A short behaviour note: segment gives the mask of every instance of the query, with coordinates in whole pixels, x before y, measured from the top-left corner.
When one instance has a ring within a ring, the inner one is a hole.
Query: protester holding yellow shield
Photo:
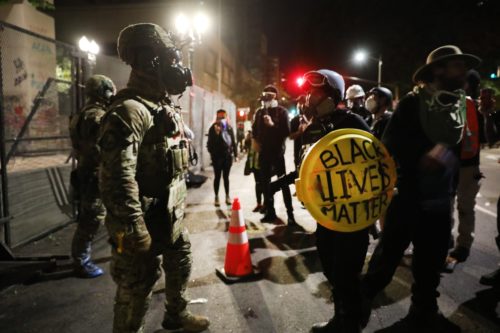
[[[314,325],[311,332],[361,332],[361,312],[360,275],[366,254],[368,243],[368,231],[370,224],[365,221],[363,216],[352,212],[352,208],[348,208],[339,203],[348,195],[349,189],[344,192],[342,186],[349,186],[347,180],[342,184],[342,176],[330,171],[341,163],[348,163],[348,157],[343,156],[344,162],[340,162],[340,156],[335,150],[327,152],[331,145],[316,149],[321,143],[314,144],[329,133],[342,128],[358,129],[357,134],[370,130],[362,118],[346,110],[337,109],[337,105],[344,97],[344,80],[337,72],[322,69],[304,74],[304,88],[307,95],[305,112],[312,121],[306,129],[303,136],[303,153],[312,146],[311,151],[302,161],[300,168],[300,178],[297,182],[297,195],[318,221],[316,233],[317,248],[324,273],[332,287],[332,293],[335,306],[335,314],[331,321]],[[373,147],[366,145],[366,154],[361,139],[358,153],[372,156],[376,153]],[[345,230],[349,224],[358,226],[350,230]],[[339,177],[340,181],[333,184],[333,177]],[[359,175],[358,179],[361,185],[363,176]],[[342,221],[336,226],[334,220]],[[344,178],[351,177],[344,173]],[[350,213],[344,210],[351,209]]]

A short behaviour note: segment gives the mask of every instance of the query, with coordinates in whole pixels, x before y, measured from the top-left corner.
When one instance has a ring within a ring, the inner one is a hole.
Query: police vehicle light
[[[302,86],[304,83],[304,79],[302,76],[298,78],[297,77],[296,82],[299,87],[303,87]]]

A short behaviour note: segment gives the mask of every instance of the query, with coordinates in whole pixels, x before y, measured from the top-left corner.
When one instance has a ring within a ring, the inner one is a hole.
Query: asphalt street
[[[189,190],[186,221],[192,244],[194,264],[188,292],[193,304],[188,306],[192,312],[209,316],[211,320],[210,332],[308,332],[313,323],[327,320],[334,314],[329,289],[316,254],[314,235],[315,223],[298,202],[294,202],[296,219],[308,232],[287,228],[285,224],[260,223],[261,214],[251,212],[255,205],[253,176],[243,176],[244,159],[233,166],[231,177],[232,196],[238,196],[241,201],[250,239],[253,264],[262,271],[262,276],[254,281],[229,285],[222,282],[215,274],[215,269],[223,266],[230,213],[229,207],[216,208],[213,204],[212,173],[210,169],[204,172],[210,178],[199,188]],[[103,227],[94,245],[94,257],[106,271],[105,275],[92,281],[74,278],[69,271],[61,271],[29,284],[12,286],[0,292],[0,333],[56,332],[74,333],[81,332],[111,332],[113,299],[115,286],[109,274],[109,249]],[[463,332],[500,332],[500,292],[478,284],[480,276],[498,267],[500,256],[493,240],[496,235],[496,202],[500,192],[500,164],[496,163],[500,155],[500,149],[484,149],[481,156],[482,170],[485,175],[476,206],[476,238],[468,261],[457,266],[453,274],[443,274],[440,292],[439,305],[444,314],[461,327]],[[411,272],[408,264],[411,258],[405,258],[393,281],[377,300],[376,309],[365,332],[383,332],[406,314],[410,303]],[[17,254],[68,254],[74,224],[44,239],[17,250]],[[161,280],[156,287],[147,317],[146,332],[161,332],[164,299]],[[279,192],[275,199],[278,215],[286,221],[286,211]],[[290,144],[287,150],[287,167],[291,171],[292,151]],[[371,240],[370,254],[376,242]]]

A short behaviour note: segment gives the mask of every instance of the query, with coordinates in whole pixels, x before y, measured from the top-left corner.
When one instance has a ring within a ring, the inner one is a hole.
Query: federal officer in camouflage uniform
[[[75,272],[79,277],[91,278],[103,275],[103,270],[91,261],[91,244],[100,225],[104,220],[106,212],[99,193],[98,184],[99,151],[97,141],[101,119],[110,103],[111,98],[117,91],[111,79],[102,75],[94,75],[86,82],[85,91],[87,100],[83,109],[72,117],[70,121],[70,134],[74,154],[78,162],[77,167],[72,173],[71,180],[78,203],[78,225],[72,241],[72,255],[74,262]]]
[[[191,72],[180,65],[180,55],[168,34],[160,27],[154,24],[141,23],[126,27],[118,36],[118,50],[120,58],[133,68],[126,89],[120,91],[104,117],[101,129],[100,145],[102,152],[100,175],[100,187],[104,203],[107,209],[106,224],[112,245],[111,273],[117,285],[114,312],[113,333],[143,332],[144,318],[150,302],[152,289],[160,274],[158,254],[163,256],[163,268],[165,272],[166,310],[162,326],[167,329],[183,329],[190,332],[204,331],[209,325],[208,318],[193,315],[186,308],[187,302],[185,291],[190,274],[192,262],[190,242],[183,221],[185,200],[187,192],[184,178],[188,163],[188,151],[181,117],[168,96],[180,94],[192,83]]]

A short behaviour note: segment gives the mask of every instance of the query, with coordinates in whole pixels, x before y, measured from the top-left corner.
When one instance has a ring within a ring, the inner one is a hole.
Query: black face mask
[[[192,76],[191,70],[178,64],[172,64],[174,65],[162,67],[161,76],[162,80],[168,93],[172,95],[178,95],[183,93],[187,87],[193,85]]]
[[[162,83],[169,94],[174,95],[182,94],[188,86],[192,86],[193,84],[192,74],[190,69],[181,65],[181,60],[180,51],[176,49],[164,49],[159,56],[155,58],[156,66],[157,70],[159,70],[158,74]]]

